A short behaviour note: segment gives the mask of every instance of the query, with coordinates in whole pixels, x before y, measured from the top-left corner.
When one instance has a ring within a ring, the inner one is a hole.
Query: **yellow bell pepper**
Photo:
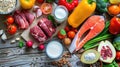
[[[34,6],[35,0],[20,0],[21,7],[24,9],[30,9]]]
[[[111,4],[119,4],[120,2],[120,0],[109,0]]]
[[[70,25],[75,28],[78,28],[76,27],[80,26],[81,23],[83,23],[83,21],[91,15],[95,10],[96,6],[96,2],[95,2],[92,0],[81,0],[81,1],[78,5],[74,10],[70,16],[68,17],[68,21],[69,25]]]

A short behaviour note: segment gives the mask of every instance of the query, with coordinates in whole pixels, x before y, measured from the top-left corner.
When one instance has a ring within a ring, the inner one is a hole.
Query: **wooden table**
[[[0,67],[56,67],[54,66],[53,66],[49,64],[51,61],[55,61],[56,60],[52,60],[47,57],[45,53],[45,49],[44,51],[40,51],[37,49],[29,49],[24,46],[23,48],[19,48],[18,45],[19,47],[18,43],[20,42],[17,42],[13,44],[9,43],[12,42],[10,41],[18,37],[21,37],[20,34],[18,34],[14,36],[10,36],[10,38],[4,42],[3,42],[0,37]],[[71,67],[86,67],[85,65],[80,62],[78,57],[76,55],[72,55],[72,57],[67,59],[70,61],[71,65]],[[0,29],[7,29],[4,27],[6,27],[4,23],[2,22],[0,22]],[[3,21],[5,17],[4,16],[6,15],[0,15],[0,21]],[[62,66],[65,67],[69,67],[67,66]],[[65,52],[67,52],[66,50],[65,48]],[[55,66],[57,67],[59,66]]]

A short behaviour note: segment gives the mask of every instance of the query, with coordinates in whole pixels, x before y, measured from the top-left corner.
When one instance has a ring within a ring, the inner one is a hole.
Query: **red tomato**
[[[35,0],[39,3],[43,3],[45,1],[43,0]]]
[[[66,32],[69,32],[70,30],[69,26],[66,26],[65,29]]]
[[[41,5],[41,9],[44,14],[50,14],[52,11],[52,5],[48,3],[44,3]]]
[[[120,51],[117,51],[116,54],[116,60],[120,61]]]
[[[115,35],[120,33],[120,19],[116,17],[113,17],[110,22],[110,24],[109,29],[110,33]]]
[[[11,16],[7,16],[7,20],[6,24],[8,25],[13,24],[14,20],[15,19]]]
[[[66,31],[63,29],[61,29],[58,33],[57,35],[59,39],[64,39],[66,36]]]
[[[73,31],[69,31],[67,34],[69,38],[73,39],[75,36],[75,32]]]
[[[7,31],[9,34],[15,34],[17,31],[17,27],[14,25],[9,25]]]

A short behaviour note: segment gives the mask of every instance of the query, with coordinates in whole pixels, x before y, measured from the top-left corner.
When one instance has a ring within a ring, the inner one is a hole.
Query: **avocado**
[[[98,52],[100,52],[100,56],[101,54],[100,59],[100,60],[104,62],[105,63],[112,63],[112,62],[115,58],[116,54],[116,50],[115,49],[110,41],[106,40],[107,41],[101,41],[99,44],[98,48]]]
[[[85,51],[81,56],[81,60],[80,58],[81,62],[82,62],[86,64],[92,64],[96,62],[97,62],[100,57],[100,53],[97,51],[93,49],[92,49]]]

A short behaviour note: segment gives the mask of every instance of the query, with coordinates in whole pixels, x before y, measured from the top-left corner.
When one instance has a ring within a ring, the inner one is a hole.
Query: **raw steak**
[[[47,18],[43,18],[38,21],[38,25],[45,33],[48,37],[50,37],[54,34],[55,30],[55,29],[52,24],[51,21],[50,22]]]
[[[37,26],[34,26],[34,27],[30,29],[30,34],[39,42],[43,42],[48,38],[46,36],[39,26],[35,25]]]

